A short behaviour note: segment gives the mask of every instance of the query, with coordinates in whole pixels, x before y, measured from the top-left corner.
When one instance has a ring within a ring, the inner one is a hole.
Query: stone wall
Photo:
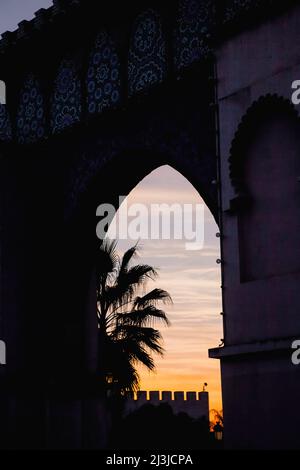
[[[176,391],[178,392],[165,391],[161,392],[157,391],[150,391],[149,393],[145,391],[138,392],[136,398],[132,394],[128,394],[126,405],[126,410],[125,412],[127,415],[137,410],[143,406],[149,404],[156,406],[166,403],[170,405],[173,410],[174,414],[185,413],[195,419],[205,418],[209,420],[209,396],[208,392],[190,392]]]

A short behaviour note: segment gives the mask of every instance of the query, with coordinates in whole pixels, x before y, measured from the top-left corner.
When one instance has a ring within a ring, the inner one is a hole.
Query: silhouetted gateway
[[[224,318],[224,347],[210,352],[211,356],[221,358],[226,440],[227,448],[276,448],[299,447],[297,398],[300,394],[300,369],[291,362],[291,343],[300,337],[300,221],[299,216],[300,194],[299,122],[297,109],[290,101],[292,82],[300,78],[300,8],[297,1],[229,1],[189,0],[112,2],[72,1],[55,0],[53,8],[38,11],[33,21],[20,23],[17,31],[4,34],[0,46],[0,79],[6,83],[6,107],[0,106],[1,270],[1,298],[0,337],[6,344],[6,365],[0,365],[1,447],[91,448],[105,446],[108,417],[97,379],[97,335],[93,278],[95,255],[95,210],[100,203],[118,201],[119,195],[127,194],[145,175],[162,164],[169,164],[179,171],[195,186],[220,224],[222,255]]]

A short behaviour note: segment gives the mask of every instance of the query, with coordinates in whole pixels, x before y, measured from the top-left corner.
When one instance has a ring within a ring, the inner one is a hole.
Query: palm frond
[[[132,310],[131,312],[123,313],[118,313],[117,318],[118,322],[131,325],[144,326],[150,326],[154,324],[157,320],[163,323],[168,326],[170,326],[170,322],[166,314],[163,310],[157,309],[154,305],[149,305],[144,308],[137,310]]]
[[[140,363],[145,366],[148,370],[153,371],[155,368],[155,364],[153,359],[151,356],[136,338],[130,336],[122,338],[119,342],[120,346],[121,346],[124,353],[128,357],[130,362],[135,365],[135,364]]]
[[[147,327],[143,327],[143,336],[141,339],[141,343],[143,344],[153,352],[161,356],[163,356],[164,352],[164,348],[161,345],[162,337],[161,333],[157,330],[153,328]]]
[[[107,337],[105,343],[105,353],[106,351],[104,366],[103,364],[104,375],[109,375],[113,377],[114,387],[121,392],[128,391],[137,391],[139,387],[140,378],[133,361],[130,355],[124,353],[124,346],[122,342],[113,341],[111,337]]]
[[[117,283],[122,284],[126,283],[130,286],[134,286],[138,287],[145,283],[149,279],[154,280],[158,275],[157,271],[152,267],[148,265],[136,265],[131,267],[127,272],[118,277]]]
[[[116,250],[116,245],[117,245],[116,241],[112,241],[107,239],[102,242],[100,249],[96,252],[96,266],[97,276],[98,280],[104,277],[106,278],[111,274],[115,272],[119,262],[119,257]]]
[[[165,304],[170,304],[172,303],[172,299],[170,295],[167,291],[157,288],[156,288],[142,297],[136,297],[133,303],[133,307],[139,309],[143,309],[148,306],[151,305],[157,305],[157,303],[161,301]]]
[[[154,328],[134,325],[119,324],[112,333],[112,338],[116,341],[120,341],[126,338],[127,340],[131,339],[145,346],[154,352],[162,356],[164,351],[160,344],[162,337],[160,332]]]
[[[145,284],[146,280],[150,279],[154,280],[157,275],[157,271],[152,267],[147,265],[137,265],[132,267],[126,272],[120,273],[113,286],[107,286],[105,295],[107,300],[111,307],[111,310],[115,310],[120,309],[122,305],[126,305],[131,302],[132,302],[139,288],[140,288]]]
[[[133,258],[135,258],[137,255],[138,249],[138,245],[136,244],[125,252],[120,263],[120,268],[119,270],[120,274],[124,273],[128,271],[129,265]]]

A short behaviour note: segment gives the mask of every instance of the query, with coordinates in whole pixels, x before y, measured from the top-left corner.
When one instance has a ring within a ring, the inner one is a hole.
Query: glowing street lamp
[[[221,422],[217,422],[213,429],[214,429],[214,434],[216,441],[222,441],[223,439],[223,428],[220,423]]]

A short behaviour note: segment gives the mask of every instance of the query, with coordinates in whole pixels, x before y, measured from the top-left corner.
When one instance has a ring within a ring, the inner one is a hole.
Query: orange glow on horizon
[[[201,392],[203,389],[203,384],[205,380],[199,383],[194,375],[176,375],[164,373],[163,376],[160,374],[150,374],[146,372],[141,372],[141,385],[140,390],[149,392],[152,391],[160,391],[158,392],[169,391],[174,392],[178,391],[191,392],[189,391]],[[221,384],[220,381],[220,375],[218,369],[216,371],[206,375],[208,386],[206,390],[209,394],[209,406],[210,410],[214,409],[218,411],[222,410],[222,401],[220,393]]]

